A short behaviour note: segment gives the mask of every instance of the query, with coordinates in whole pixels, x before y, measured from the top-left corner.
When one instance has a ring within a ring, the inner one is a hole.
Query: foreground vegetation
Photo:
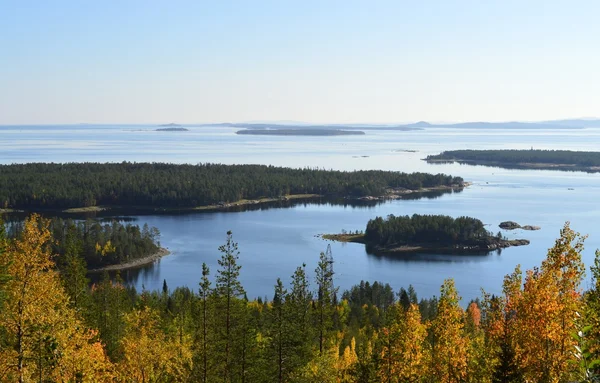
[[[198,289],[180,288],[171,291],[165,281],[162,291],[136,291],[108,278],[90,288],[81,269],[75,268],[57,274],[50,245],[53,241],[48,222],[34,215],[27,220],[18,239],[0,241],[0,381],[5,382],[189,382],[593,382],[596,376],[600,354],[600,253],[591,269],[594,283],[588,292],[580,290],[585,268],[581,260],[584,239],[566,225],[540,267],[523,273],[518,266],[505,280],[501,297],[486,294],[463,309],[452,279],[444,281],[438,297],[418,300],[413,287],[395,293],[387,284],[363,282],[340,295],[334,285],[333,259],[329,251],[321,254],[312,286],[303,264],[294,271],[288,288],[277,278],[271,301],[248,300],[239,279],[241,269],[238,247],[229,231],[220,252],[219,268],[213,276],[205,264],[199,272]]]
[[[547,169],[566,170],[600,171],[600,152],[571,151],[565,150],[535,150],[461,150],[445,151],[440,154],[427,156],[426,160],[430,162],[435,162],[456,161],[470,164],[496,166],[515,168]]]
[[[65,164],[39,163],[0,165],[0,208],[11,209],[64,209],[97,206],[119,207],[190,208],[251,199],[279,197],[294,194],[313,194],[342,197],[383,196],[390,187],[416,190],[429,187],[462,185],[462,178],[442,174],[408,173],[384,171],[363,171],[347,172],[310,169],[296,169],[257,165],[220,165],[216,164],[182,165],[154,163],[71,163]]]

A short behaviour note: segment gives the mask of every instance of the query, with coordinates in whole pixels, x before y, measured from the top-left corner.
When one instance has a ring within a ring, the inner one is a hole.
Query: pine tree
[[[316,283],[318,288],[315,314],[316,318],[316,324],[318,335],[319,354],[322,355],[327,346],[328,337],[333,325],[333,315],[335,310],[334,301],[337,290],[334,286],[333,279],[334,274],[333,267],[333,259],[330,246],[328,246],[327,251],[320,254],[320,259],[317,267],[315,271],[316,277]]]
[[[209,370],[208,362],[209,346],[209,329],[211,326],[210,319],[212,313],[209,306],[209,299],[213,292],[209,278],[210,270],[206,263],[202,263],[202,276],[199,285],[198,304],[196,334],[195,340],[196,358],[197,362],[195,363],[196,371],[200,372],[195,374],[201,378],[198,378],[204,383],[208,382]]]
[[[217,299],[217,308],[216,313],[221,316],[217,321],[217,326],[220,326],[219,339],[223,345],[223,362],[221,374],[224,382],[231,382],[233,379],[233,374],[234,362],[232,358],[235,354],[234,346],[234,341],[239,334],[240,326],[240,298],[244,296],[245,292],[239,280],[239,274],[241,266],[237,264],[239,257],[238,244],[233,241],[232,231],[228,231],[227,236],[226,243],[218,248],[222,255],[218,262],[220,268],[217,272],[215,287],[215,292]]]
[[[310,321],[310,309],[313,297],[310,288],[305,269],[306,265],[304,263],[301,267],[297,267],[292,277],[291,291],[285,296],[285,308],[288,315],[289,329],[288,340],[290,347],[290,353],[288,363],[289,371],[293,371],[307,364],[312,355],[312,346],[311,342],[313,333],[313,328]]]
[[[288,339],[288,333],[287,329],[288,325],[287,321],[288,319],[284,312],[285,302],[287,291],[284,287],[282,281],[278,278],[275,287],[274,295],[272,303],[271,316],[271,320],[272,328],[270,332],[271,344],[271,350],[275,357],[273,359],[276,363],[276,381],[280,383],[284,382],[287,374],[287,356],[288,347],[287,343]]]

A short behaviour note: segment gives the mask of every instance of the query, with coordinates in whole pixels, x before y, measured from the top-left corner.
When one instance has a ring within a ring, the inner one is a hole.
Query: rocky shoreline
[[[158,251],[152,254],[145,257],[136,259],[126,263],[119,264],[106,266],[101,268],[92,269],[88,270],[88,273],[100,273],[106,271],[112,271],[123,270],[127,269],[136,268],[150,264],[161,258],[170,254],[170,251],[165,248],[160,247]]]
[[[433,252],[441,254],[464,253],[475,253],[488,252],[509,247],[529,245],[531,241],[524,239],[513,239],[515,240],[502,239],[492,236],[486,239],[486,243],[475,245],[466,245],[458,244],[447,246],[442,246],[430,244],[418,244],[404,245],[389,247],[371,246],[366,242],[363,234],[322,234],[317,236],[327,240],[342,242],[351,242],[364,244],[368,247],[368,251],[378,254],[409,253],[428,252]]]

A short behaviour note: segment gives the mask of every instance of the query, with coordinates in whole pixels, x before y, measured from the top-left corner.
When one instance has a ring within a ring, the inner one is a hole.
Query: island
[[[512,230],[519,229],[533,231],[542,229],[539,226],[527,225],[522,226],[516,222],[512,221],[504,221],[499,224],[499,228],[506,230]]]
[[[305,129],[301,128],[291,129],[278,128],[276,129],[246,129],[237,131],[236,134],[241,135],[263,135],[286,136],[337,136],[360,135],[365,135],[365,131],[353,130],[329,129],[311,129],[309,128]]]
[[[390,215],[386,218],[378,217],[369,221],[364,232],[333,234],[322,235],[323,239],[346,242],[355,242],[365,244],[368,252],[376,254],[410,253],[429,252],[444,254],[451,253],[487,253],[491,251],[514,246],[528,245],[530,241],[523,239],[510,240],[505,238],[499,233],[495,235],[485,229],[484,224],[478,219],[466,216],[457,218],[443,215],[419,215],[415,214],[411,216],[398,216]]]
[[[511,169],[528,169],[574,171],[600,172],[600,152],[559,150],[541,150],[537,149],[523,150],[505,149],[507,150],[457,150],[445,151],[439,154],[427,156],[424,160],[430,163],[442,163],[457,162],[463,164],[499,167]]]
[[[295,199],[326,198],[349,200],[372,200],[398,198],[407,195],[422,192],[461,190],[468,185],[462,178],[444,174],[412,173],[373,170],[367,171],[337,171],[305,168],[299,169],[260,165],[185,164],[141,163],[36,163],[0,165],[0,203],[5,209],[46,212],[65,212],[74,214],[95,213],[109,214],[116,211],[121,214],[182,212],[212,209],[227,209],[231,207]]]
[[[155,131],[168,132],[179,132],[188,131],[190,130],[182,127],[169,127],[167,128],[161,128],[155,129]]]

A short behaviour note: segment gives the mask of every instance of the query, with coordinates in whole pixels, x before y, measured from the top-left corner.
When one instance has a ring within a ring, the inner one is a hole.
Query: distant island
[[[156,131],[160,131],[175,132],[188,131],[190,130],[182,127],[169,127],[167,128],[159,128],[154,130]]]
[[[528,169],[573,171],[600,172],[600,152],[571,151],[565,150],[535,150],[458,150],[446,151],[436,155],[430,155],[423,159],[430,163],[440,163],[457,162],[462,164],[491,166],[512,169]]]
[[[454,218],[442,215],[415,215],[409,216],[395,216],[391,215],[386,218],[377,217],[368,222],[364,233],[356,233],[329,234],[323,235],[324,239],[346,242],[355,242],[365,244],[368,252],[377,254],[429,252],[440,253],[476,253],[487,252],[512,246],[529,245],[529,241],[524,239],[508,240],[499,233],[495,235],[485,229],[484,225],[480,220],[470,217],[464,217]]]
[[[414,131],[435,128],[476,129],[553,129],[582,129],[588,127],[600,127],[600,119],[571,119],[565,120],[530,122],[511,121],[505,122],[487,122],[483,121],[475,122],[443,123],[432,123],[424,121],[419,121],[415,123],[397,124],[305,124],[297,122],[280,122],[234,123],[229,122],[221,123],[201,124],[198,126],[224,127],[228,127],[250,129],[307,129],[330,130],[334,129],[345,130],[360,130],[364,131],[377,130]]]
[[[365,135],[365,132],[357,130],[322,129],[302,129],[304,128],[288,129],[279,128],[275,129],[248,129],[237,131],[236,134],[241,135],[265,135],[288,136],[335,136],[358,135]]]

